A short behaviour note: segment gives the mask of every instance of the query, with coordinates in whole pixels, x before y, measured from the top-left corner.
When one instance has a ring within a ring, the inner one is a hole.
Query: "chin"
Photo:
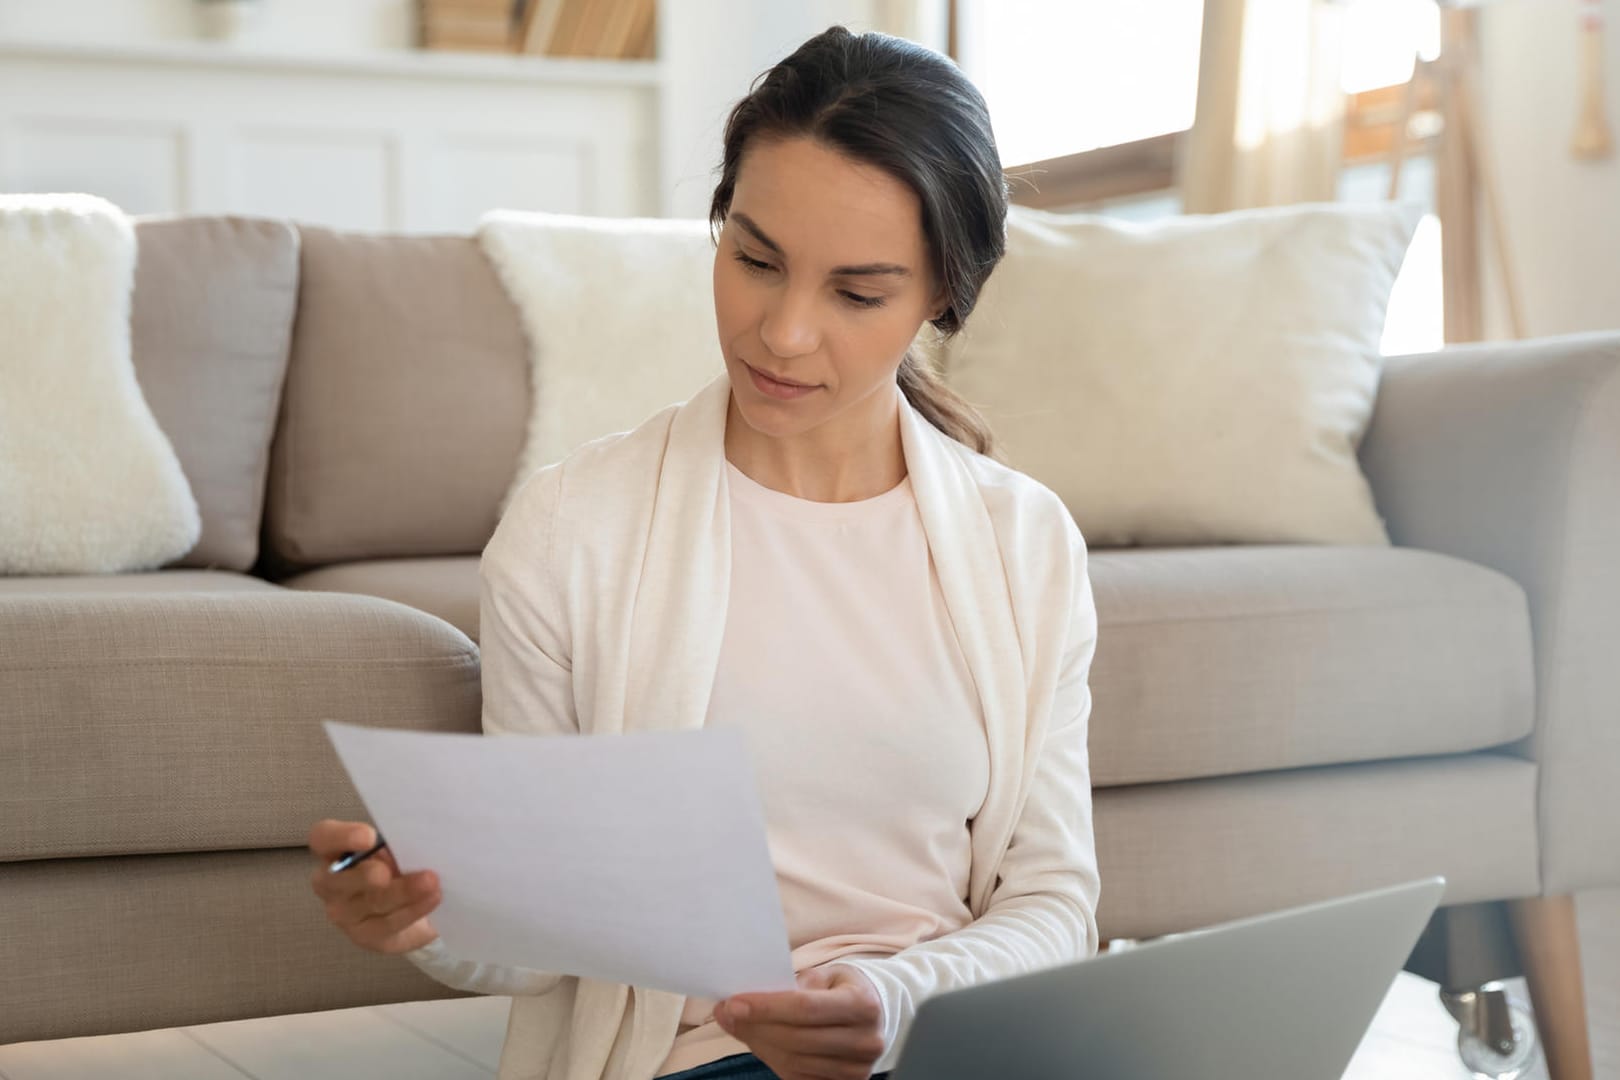
[[[800,434],[815,426],[820,417],[819,409],[814,417],[801,406],[763,398],[749,386],[738,386],[734,381],[734,397],[738,412],[749,428],[762,435],[779,438]]]

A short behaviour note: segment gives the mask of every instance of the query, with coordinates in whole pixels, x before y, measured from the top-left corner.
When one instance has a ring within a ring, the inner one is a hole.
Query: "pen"
[[[329,865],[329,873],[339,873],[365,860],[378,852],[386,845],[386,841],[379,832],[375,845],[365,851],[357,853],[353,852],[344,853],[341,857]]]

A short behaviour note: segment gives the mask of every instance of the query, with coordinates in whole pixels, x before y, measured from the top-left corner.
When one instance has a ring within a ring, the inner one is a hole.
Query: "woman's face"
[[[944,297],[936,296],[917,196],[906,185],[881,170],[851,160],[809,138],[754,142],[741,160],[729,215],[721,232],[714,267],[714,291],[719,335],[737,406],[747,424],[761,434],[778,437],[801,435],[834,420],[844,424],[880,423],[892,413],[897,369],[923,321],[937,313]]]

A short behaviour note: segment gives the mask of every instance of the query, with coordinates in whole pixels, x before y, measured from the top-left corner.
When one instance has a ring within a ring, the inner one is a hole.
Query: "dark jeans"
[[[657,1080],[777,1080],[777,1075],[752,1054],[739,1054],[674,1074],[667,1074]],[[888,1073],[874,1075],[873,1080],[886,1080]]]

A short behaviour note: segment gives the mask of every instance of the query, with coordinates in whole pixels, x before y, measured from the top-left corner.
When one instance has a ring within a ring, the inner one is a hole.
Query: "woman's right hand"
[[[376,841],[375,829],[362,822],[323,820],[311,827],[308,845],[318,861],[311,878],[314,893],[325,903],[326,918],[360,947],[383,954],[399,954],[425,946],[439,937],[426,917],[443,900],[437,875],[429,870],[402,875],[388,848],[346,870],[333,874],[327,867],[348,852],[368,850]]]

